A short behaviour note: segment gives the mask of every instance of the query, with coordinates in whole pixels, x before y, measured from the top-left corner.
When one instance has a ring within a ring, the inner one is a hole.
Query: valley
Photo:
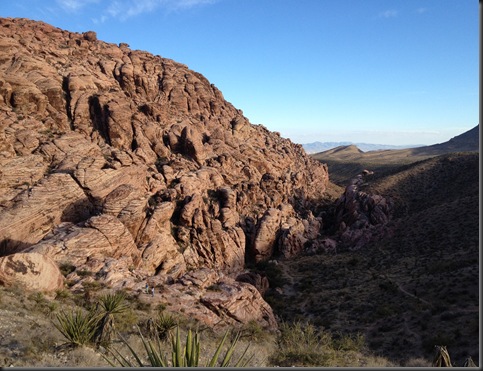
[[[309,319],[318,325],[337,333],[363,333],[371,350],[400,364],[405,364],[412,359],[429,358],[436,344],[446,344],[452,357],[460,365],[469,354],[478,354],[479,282],[479,241],[477,232],[479,220],[479,185],[478,170],[479,156],[477,151],[440,155],[406,165],[388,167],[387,175],[375,173],[365,178],[365,183],[359,188],[359,192],[381,194],[394,200],[392,219],[383,227],[391,233],[377,238],[356,251],[351,248],[317,254],[313,253],[280,262],[276,271],[285,278],[271,294],[267,300],[283,318]]]

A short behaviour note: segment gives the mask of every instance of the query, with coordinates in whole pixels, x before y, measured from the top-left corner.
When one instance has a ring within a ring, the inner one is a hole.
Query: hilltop
[[[365,169],[368,169],[377,173],[385,173],[394,169],[401,165],[406,165],[432,157],[449,153],[460,152],[479,152],[479,125],[472,129],[451,139],[446,142],[433,145],[402,149],[393,149],[364,152],[354,145],[341,146],[311,155],[314,158],[329,166],[330,180],[340,185],[344,185],[356,174]]]

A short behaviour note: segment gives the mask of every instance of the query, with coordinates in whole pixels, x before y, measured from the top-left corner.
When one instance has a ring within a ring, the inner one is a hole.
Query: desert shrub
[[[48,300],[43,293],[39,292],[33,292],[27,297],[31,300],[35,302],[35,304],[34,309],[39,311],[40,312],[50,316],[55,312],[59,305],[57,302],[51,301]]]
[[[282,322],[279,327],[280,333],[277,343],[277,349],[270,358],[270,363],[275,366],[286,367],[292,366],[301,367],[320,367],[351,366],[359,366],[362,358],[362,353],[365,349],[365,339],[361,334],[351,335],[344,335],[338,334],[335,339],[329,332],[317,330],[315,326],[308,322],[297,321],[292,323],[288,322]]]
[[[93,280],[91,281],[84,281],[82,284],[83,288],[86,290],[93,292],[98,291],[105,287],[105,284],[99,281]]]
[[[215,284],[209,285],[206,289],[209,291],[213,291],[217,292],[221,291],[221,289],[220,284],[216,283]]]
[[[277,341],[277,350],[270,358],[270,362],[274,365],[284,367],[297,366],[301,367],[314,366],[326,366],[329,362],[328,355],[322,351],[322,343],[332,340],[327,338],[320,339],[315,327],[309,323],[303,323],[299,321],[294,323],[282,322],[279,327],[280,335]]]
[[[58,300],[63,301],[72,297],[72,295],[70,291],[66,289],[62,289],[60,290],[56,290],[55,293],[55,299]]]
[[[92,276],[92,271],[85,269],[80,270],[76,271],[77,275],[80,277],[87,277]]]
[[[279,313],[283,313],[283,311],[286,307],[286,302],[284,298],[281,294],[274,290],[268,290],[264,297],[264,299],[272,308],[274,312]]]
[[[282,269],[279,265],[268,262],[259,262],[256,266],[257,270],[259,270],[265,273],[269,281],[272,288],[281,287],[289,283],[288,279],[285,275]]]
[[[136,304],[136,309],[140,310],[141,311],[149,311],[151,307],[151,303],[139,301]]]
[[[155,328],[160,339],[166,339],[172,335],[172,331],[178,324],[178,320],[172,315],[168,313],[160,312],[154,322]]]
[[[420,357],[416,358],[412,358],[406,361],[405,365],[403,366],[408,367],[431,367],[431,362],[428,360],[424,358]]]
[[[132,332],[135,327],[138,323],[139,322],[139,318],[135,311],[130,308],[129,309],[123,312],[116,315],[116,328],[118,331],[125,332]]]
[[[73,264],[66,262],[59,264],[59,268],[64,277],[71,273],[77,268]]]
[[[28,298],[33,301],[38,305],[41,305],[45,303],[46,301],[44,294],[41,292],[33,292],[28,295]]]
[[[267,339],[269,334],[268,333],[258,322],[254,320],[251,320],[243,326],[241,330],[241,337],[249,340],[250,341],[260,342],[268,340]]]
[[[337,350],[342,351],[349,351],[362,352],[365,348],[365,337],[360,333],[355,334],[348,334],[340,335],[334,342],[334,346]]]

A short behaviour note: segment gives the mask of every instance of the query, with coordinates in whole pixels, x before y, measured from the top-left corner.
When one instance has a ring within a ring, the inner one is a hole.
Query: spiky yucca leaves
[[[125,301],[125,294],[122,292],[117,292],[113,294],[107,294],[100,297],[98,303],[98,309],[101,317],[94,335],[94,339],[97,345],[101,345],[107,348],[110,344],[112,339],[112,335],[114,331],[114,315],[122,313],[128,309],[128,305]]]
[[[139,332],[146,354],[147,359],[150,367],[197,367],[200,359],[200,334],[196,331],[193,333],[190,328],[187,334],[184,346],[181,341],[179,326],[176,326],[176,334],[171,337],[171,364],[169,366],[166,355],[162,353],[160,337],[156,335],[154,343],[145,339],[140,330]],[[240,337],[239,332],[235,337],[220,361],[220,355],[230,331],[227,331],[218,346],[206,367],[229,367],[237,344]],[[108,349],[115,361],[122,367],[143,367],[145,366],[141,359],[140,355],[133,349],[125,339],[121,337],[122,342],[127,346],[135,362],[131,362],[128,357],[123,356],[117,349]],[[248,345],[242,354],[232,367],[246,367],[252,357],[247,357]],[[116,367],[114,362],[105,357],[106,361],[114,367]]]
[[[194,337],[191,330],[189,328],[186,339],[184,347],[181,342],[180,335],[179,326],[176,329],[176,335],[171,337],[172,353],[172,367],[197,367],[199,362],[200,348],[200,343],[199,336],[198,332],[195,332]]]
[[[119,314],[123,312],[128,309],[128,305],[125,301],[126,297],[123,291],[118,291],[112,294],[111,293],[104,295],[99,298],[99,303],[102,311],[106,313],[113,314]]]
[[[138,354],[123,337],[119,335],[120,339],[127,347],[135,361],[136,362],[131,362],[128,357],[125,356],[115,348],[107,348],[107,351],[114,357],[114,362],[102,354],[102,356],[112,367],[117,367],[115,363],[116,361],[122,367],[145,367],[145,365]],[[149,367],[168,367],[168,363],[166,357],[162,352],[159,337],[156,337],[155,344],[144,338],[140,330],[138,328],[140,337],[146,352],[147,358],[149,363]]]
[[[81,346],[90,343],[97,329],[100,318],[99,314],[93,311],[85,312],[79,308],[68,313],[62,310],[59,314],[56,315],[57,322],[53,322],[54,325],[68,341],[68,342],[74,346]]]
[[[178,325],[178,321],[173,315],[166,313],[160,312],[157,317],[154,321],[154,325],[158,335],[161,340],[166,339],[172,335],[172,330]]]
[[[230,362],[232,358],[236,345],[240,338],[241,334],[239,331],[236,335],[234,339],[226,352],[224,358],[218,366],[218,358],[225,342],[229,334],[228,330],[219,344],[215,353],[210,361],[206,367],[230,367]],[[238,360],[233,367],[246,367],[253,356],[246,358],[247,351],[248,351],[249,346],[248,344],[244,351]]]

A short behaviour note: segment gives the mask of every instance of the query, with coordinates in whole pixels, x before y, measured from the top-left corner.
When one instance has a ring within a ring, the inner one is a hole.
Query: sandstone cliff
[[[187,306],[193,313],[210,312],[203,317],[207,322],[221,319],[235,323],[256,319],[268,326],[274,326],[273,314],[253,285],[234,278],[243,273],[246,262],[268,260],[275,254],[291,256],[300,252],[307,241],[316,241],[323,221],[311,211],[324,194],[328,180],[327,168],[305,154],[301,147],[261,126],[252,125],[241,111],[225,100],[221,92],[202,75],[177,62],[139,50],[131,50],[127,44],[116,45],[98,41],[95,32],[73,33],[43,23],[22,19],[0,19],[0,256],[18,255],[18,265],[30,254],[40,263],[39,253],[47,259],[39,267],[55,262],[59,265],[72,264],[76,268],[66,277],[73,289],[82,289],[83,281],[94,278],[114,288],[140,289],[148,278],[164,289],[163,294],[172,300],[187,287],[195,287],[202,309]],[[205,289],[214,284],[218,284],[216,293]],[[198,278],[187,285],[188,278],[198,274]],[[87,277],[78,273],[86,271],[93,273]]]

